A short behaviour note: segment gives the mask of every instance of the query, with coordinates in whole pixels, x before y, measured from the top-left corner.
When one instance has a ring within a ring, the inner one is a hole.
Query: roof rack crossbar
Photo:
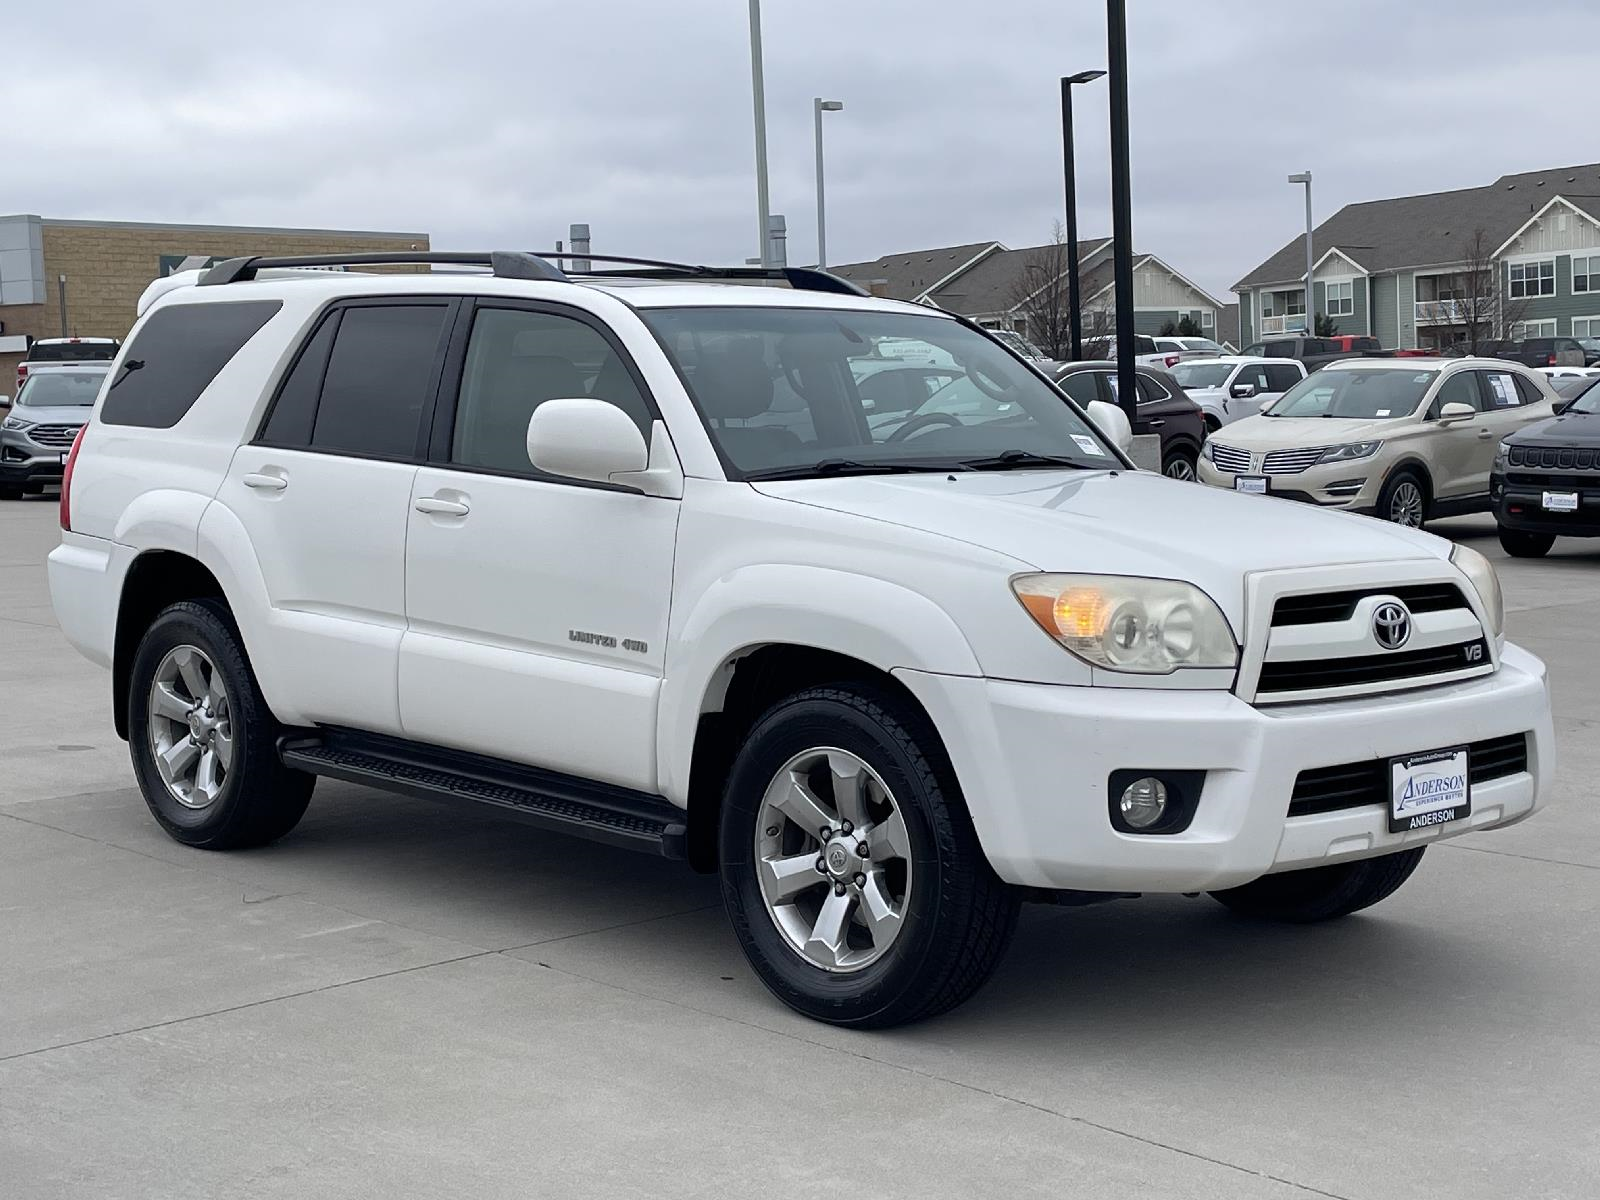
[[[795,289],[846,295],[869,296],[869,292],[852,282],[817,268],[744,266],[716,267],[631,257],[565,251],[555,252],[539,251],[537,257],[570,261],[576,260],[630,265],[648,268],[648,272],[625,270],[589,270],[571,273],[580,277],[603,278],[675,278],[710,280],[783,280]]]
[[[558,267],[536,256],[517,251],[463,252],[416,251],[381,252],[282,256],[248,256],[226,260],[208,269],[199,280],[200,286],[217,285],[252,280],[262,269],[346,266],[424,264],[487,266],[498,277],[563,282],[568,278]]]

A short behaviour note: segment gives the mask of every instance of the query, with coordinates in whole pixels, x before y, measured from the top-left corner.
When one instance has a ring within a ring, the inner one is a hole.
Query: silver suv
[[[25,493],[38,494],[45,485],[61,481],[63,468],[79,429],[88,421],[97,395],[110,367],[110,361],[67,365],[32,364],[11,409],[0,423],[0,499],[17,500]]]

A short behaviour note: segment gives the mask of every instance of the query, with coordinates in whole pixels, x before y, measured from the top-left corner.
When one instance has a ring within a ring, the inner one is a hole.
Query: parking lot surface
[[[1027,908],[1010,956],[986,991],[952,1015],[891,1033],[854,1033],[813,1024],[777,1005],[747,970],[721,913],[715,882],[670,864],[464,812],[323,780],[300,828],[267,850],[217,855],[171,843],[148,816],[111,723],[107,676],[71,651],[54,625],[42,565],[56,538],[54,498],[0,506],[0,1197],[796,1196],[1040,1196],[1217,1198],[1595,1197],[1600,1187],[1600,825],[1591,784],[1600,766],[1600,544],[1564,542],[1543,562],[1504,560],[1487,517],[1434,526],[1498,559],[1512,637],[1549,661],[1561,762],[1553,802],[1526,824],[1434,847],[1405,889],[1366,915],[1300,929],[1243,922],[1207,899],[1145,899],[1085,909]]]

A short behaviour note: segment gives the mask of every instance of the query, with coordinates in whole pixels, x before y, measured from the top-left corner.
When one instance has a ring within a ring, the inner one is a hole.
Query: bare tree
[[[1083,311],[1082,319],[1083,357],[1085,361],[1105,360],[1111,358],[1114,341],[1114,324],[1111,310],[1097,307]]]
[[[1455,299],[1440,302],[1440,315],[1463,327],[1469,348],[1481,342],[1510,336],[1511,329],[1521,322],[1527,308],[1527,299],[1511,297],[1505,283],[1501,265],[1494,255],[1496,247],[1485,229],[1479,226],[1466,247],[1462,269],[1450,280]]]
[[[1069,292],[1067,274],[1069,258],[1063,226],[1058,222],[1053,226],[1051,242],[1026,252],[1022,269],[1007,290],[1011,313],[1027,318],[1027,337],[1053,358],[1063,361],[1070,356],[1071,344]]]

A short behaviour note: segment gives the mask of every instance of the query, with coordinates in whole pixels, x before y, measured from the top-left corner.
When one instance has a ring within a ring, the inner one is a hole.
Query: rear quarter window
[[[108,387],[99,418],[103,424],[169,429],[184,417],[204,390],[231,359],[281,308],[281,301],[249,301],[169,305],[154,312],[136,334]]]

